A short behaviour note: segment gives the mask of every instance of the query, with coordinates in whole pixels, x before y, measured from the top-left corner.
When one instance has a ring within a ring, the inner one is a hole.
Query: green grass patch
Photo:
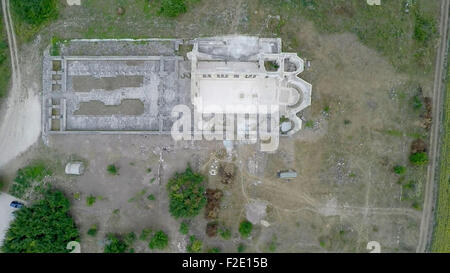
[[[437,200],[437,208],[435,214],[436,224],[435,224],[431,249],[432,252],[446,253],[450,253],[450,173],[450,93],[449,95],[450,87],[450,71],[447,64],[447,74],[446,99],[444,105],[444,116],[443,121],[444,129],[442,133],[442,144],[440,149],[441,153],[440,160],[440,165]]]
[[[0,100],[6,96],[8,89],[11,73],[10,61],[10,57],[7,37],[5,28],[4,27],[4,22],[3,15],[4,14],[0,13],[0,67],[0,74],[2,75],[0,78]]]
[[[16,33],[18,37],[19,41],[23,41],[28,42],[42,29],[50,23],[58,18],[60,8],[62,4],[57,0],[10,0],[12,17]]]
[[[45,177],[51,175],[52,173],[48,167],[42,162],[37,162],[29,165],[21,169],[19,169],[10,190],[10,194],[18,198],[25,199],[27,194],[32,190],[42,190],[42,186],[41,183]]]
[[[434,42],[438,36],[436,25],[437,19],[438,1],[420,0],[412,1],[412,5],[407,9],[405,5],[406,1],[385,1],[379,6],[369,6],[365,0],[337,0],[331,1],[315,0],[281,1],[258,0],[252,9],[263,9],[271,14],[281,14],[281,20],[273,20],[272,27],[270,21],[265,34],[281,37],[287,51],[293,50],[299,52],[304,50],[295,34],[298,27],[298,18],[303,17],[313,22],[319,31],[325,33],[338,33],[349,32],[355,34],[362,43],[378,51],[383,55],[400,71],[414,74],[432,71],[434,59]],[[250,14],[250,17],[258,18],[259,14]]]

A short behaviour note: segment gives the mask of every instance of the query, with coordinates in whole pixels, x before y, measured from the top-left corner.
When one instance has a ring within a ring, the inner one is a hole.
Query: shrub
[[[125,253],[128,248],[128,246],[125,241],[122,240],[118,235],[112,234],[108,234],[107,237],[107,241],[108,241],[104,249],[104,253]]]
[[[245,246],[245,245],[241,243],[241,244],[238,245],[237,249],[238,253],[243,253],[244,252],[246,247]]]
[[[222,228],[219,230],[219,234],[223,239],[227,240],[231,238],[231,233],[230,229],[226,228]]]
[[[139,239],[143,241],[147,241],[149,235],[153,232],[152,229],[146,228],[144,229],[143,229],[139,238]]]
[[[58,14],[57,0],[11,0],[11,6],[14,13],[22,20],[29,24],[38,26],[47,21],[57,18]]]
[[[162,0],[161,3],[161,7],[159,13],[167,17],[176,17],[180,14],[185,13],[187,10],[184,0]]]
[[[109,173],[113,175],[117,175],[118,173],[118,168],[113,164],[109,165],[107,167],[108,174]]]
[[[26,207],[15,211],[15,218],[6,233],[1,251],[8,253],[67,253],[71,251],[66,249],[68,241],[79,241],[79,233],[72,218],[69,213],[70,211],[70,204],[68,199],[59,191],[48,190],[44,192],[43,199],[34,203],[31,207]]]
[[[199,240],[194,236],[190,236],[190,242],[187,247],[187,251],[193,253],[198,253],[202,251],[203,247],[203,242]]]
[[[0,190],[2,190],[4,186],[4,182],[0,180]]]
[[[150,241],[149,246],[150,249],[164,249],[168,244],[168,238],[167,234],[160,230],[154,234]]]
[[[147,199],[153,201],[151,200],[155,200],[155,196],[152,194],[151,194],[147,196]]]
[[[96,201],[96,197],[91,195],[87,197],[86,198],[86,202],[87,206],[92,206]]]
[[[96,236],[98,230],[97,225],[93,225],[87,232],[88,235],[92,236]]]
[[[220,253],[220,248],[216,247],[210,249],[206,252],[211,253]]]
[[[132,246],[136,240],[136,234],[133,232],[129,232],[131,233],[126,234],[124,238],[124,242],[129,246]]]
[[[246,221],[241,222],[240,226],[239,227],[239,231],[242,237],[247,238],[245,237],[249,237],[252,231],[253,226],[252,223],[246,220]]]
[[[180,225],[179,232],[184,235],[188,234],[189,230],[189,227],[187,223],[183,221]]]
[[[184,217],[193,217],[199,214],[200,210],[206,205],[206,198],[204,195],[205,190],[203,184],[204,177],[201,175],[193,172],[189,166],[184,173],[178,173],[168,181],[167,188],[170,202],[169,207],[170,212],[175,218]]]
[[[394,166],[393,170],[395,173],[400,175],[405,173],[406,172],[406,168],[404,166],[398,165],[396,166]]]
[[[410,158],[411,163],[413,163],[415,165],[423,165],[428,163],[428,157],[426,153],[424,152],[416,152],[418,153],[411,154],[409,160]]]

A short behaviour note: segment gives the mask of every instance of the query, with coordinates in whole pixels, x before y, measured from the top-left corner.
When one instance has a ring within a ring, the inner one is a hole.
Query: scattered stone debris
[[[209,173],[212,177],[213,176],[217,175],[218,164],[218,160],[216,159],[214,159],[214,160],[210,167]]]
[[[208,189],[206,190],[207,204],[205,210],[205,218],[208,219],[217,219],[220,208],[220,203],[222,196],[223,198],[223,193],[221,190],[217,189]]]
[[[232,184],[233,180],[234,182],[235,174],[235,168],[234,164],[230,163],[223,163],[220,165],[219,172],[221,176],[221,183],[225,184],[226,185]]]

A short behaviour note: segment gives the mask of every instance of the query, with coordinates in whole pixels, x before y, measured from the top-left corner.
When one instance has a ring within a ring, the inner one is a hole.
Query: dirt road
[[[35,82],[28,82],[24,84],[20,67],[16,39],[9,9],[9,0],[2,0],[2,8],[5,26],[7,33],[12,68],[11,79],[12,83],[6,103],[2,107],[7,108],[2,110],[2,116],[0,122],[0,168],[8,162],[29,148],[34,143],[38,140],[41,129],[41,110],[39,96],[37,90],[39,85]]]
[[[428,250],[431,240],[433,228],[433,220],[435,200],[435,179],[436,169],[438,165],[439,151],[439,133],[441,125],[441,115],[443,81],[443,75],[445,68],[445,59],[448,47],[448,36],[450,0],[443,0],[441,6],[440,31],[440,36],[441,38],[436,60],[436,64],[433,95],[433,123],[430,138],[430,162],[427,173],[427,180],[425,188],[425,196],[420,231],[419,241],[417,247],[416,252],[425,252]]]

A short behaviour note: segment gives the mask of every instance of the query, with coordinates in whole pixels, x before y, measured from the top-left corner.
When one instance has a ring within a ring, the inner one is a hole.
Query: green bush
[[[395,173],[400,175],[405,173],[406,172],[406,168],[404,166],[398,165],[396,166],[394,166],[393,170]]]
[[[109,165],[107,167],[108,174],[109,173],[113,175],[117,175],[118,173],[118,168],[113,164]]]
[[[187,223],[183,221],[180,225],[179,232],[184,235],[188,234],[189,230],[189,227]]]
[[[243,253],[244,252],[246,247],[245,246],[245,245],[241,243],[241,244],[238,245],[237,250],[238,253]]]
[[[131,233],[126,234],[124,238],[124,241],[129,247],[133,245],[137,238],[135,233],[133,232],[129,232]]]
[[[98,230],[97,225],[93,225],[87,232],[88,235],[92,236],[96,236]]]
[[[184,217],[193,217],[199,214],[200,210],[206,205],[206,198],[204,194],[205,190],[203,184],[204,177],[201,175],[193,172],[189,166],[184,173],[176,173],[174,177],[169,180],[167,187],[170,202],[169,207],[170,212],[175,218]]]
[[[184,0],[162,0],[161,3],[161,7],[159,13],[162,15],[169,17],[176,17],[180,14],[185,13],[187,10]]]
[[[426,153],[424,152],[420,152],[412,154],[411,154],[409,159],[411,160],[409,161],[415,165],[424,165],[428,163],[428,157]]]
[[[25,207],[14,212],[15,218],[7,231],[1,251],[8,253],[67,253],[71,251],[65,248],[70,241],[79,241],[79,233],[72,218],[69,213],[70,211],[70,204],[68,199],[59,191],[48,190],[44,194],[42,200],[36,202],[30,207]]]
[[[240,226],[239,227],[239,232],[241,235],[241,236],[245,238],[250,236],[253,227],[252,223],[246,220],[246,221],[241,222]]]
[[[219,235],[225,240],[227,240],[231,238],[231,233],[230,229],[226,228],[221,228],[219,231]]]
[[[86,197],[86,202],[87,206],[91,206],[95,203],[97,198],[95,196],[89,195],[91,196]]]
[[[112,234],[108,234],[107,237],[107,244],[106,244],[104,249],[104,253],[124,253],[128,250],[128,246],[129,247],[125,241],[121,239],[119,235]]]
[[[168,235],[161,230],[154,234],[150,241],[149,246],[150,249],[164,249],[168,244]]]
[[[203,247],[203,242],[199,240],[194,236],[190,236],[190,242],[187,247],[187,251],[191,253],[198,253],[202,251]]]
[[[220,248],[216,247],[210,249],[206,252],[211,253],[220,253]]]
[[[10,1],[13,12],[22,20],[29,24],[38,26],[47,21],[58,18],[58,11],[57,0],[12,0]]]
[[[144,229],[143,229],[140,235],[139,239],[142,241],[147,241],[149,235],[153,232],[152,229],[146,228]]]
[[[25,195],[35,182],[40,182],[48,175],[52,174],[50,170],[46,168],[46,166],[42,163],[35,163],[37,164],[32,164],[23,168],[18,170],[17,175],[11,188],[10,193],[14,196],[20,198],[24,198]]]
[[[2,190],[4,186],[4,182],[2,181],[0,181],[0,192]]]

